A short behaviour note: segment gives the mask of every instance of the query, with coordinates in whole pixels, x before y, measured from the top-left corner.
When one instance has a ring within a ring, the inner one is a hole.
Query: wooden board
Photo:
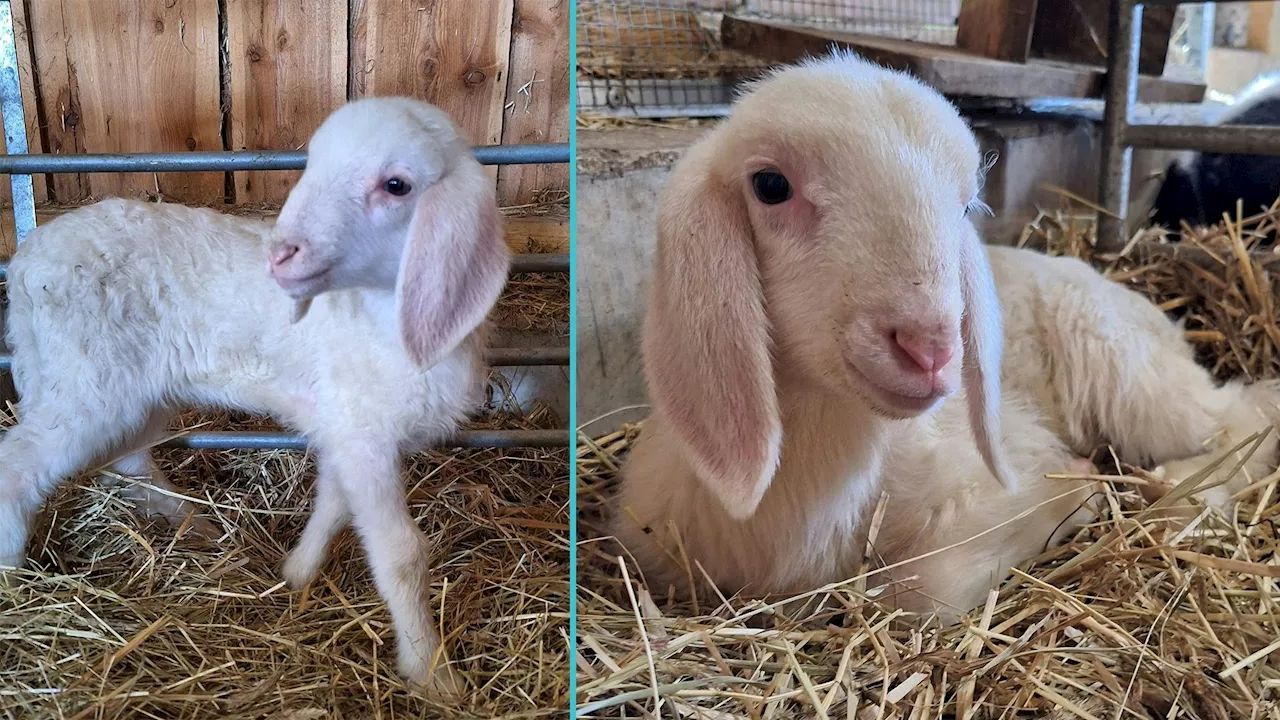
[[[961,5],[958,21],[956,44],[959,48],[983,57],[1021,63],[1028,59],[1037,4],[1037,0],[965,0]]]
[[[229,137],[232,150],[293,150],[302,148],[323,119],[346,100],[348,66],[346,33],[336,31],[347,27],[347,3],[324,0],[281,2],[274,0],[226,0],[228,59],[231,92]],[[235,199],[238,204],[282,202],[299,175],[298,171],[234,172]]]
[[[800,29],[767,22],[726,16],[722,23],[722,39],[725,46],[747,52],[774,63],[792,63],[802,58],[827,55],[833,45],[854,51],[874,62],[911,73],[946,95],[1005,98],[1054,97],[1101,97],[1105,86],[1105,73],[1095,68],[1058,65],[1037,60],[1022,64],[984,58],[963,50],[812,28]],[[1204,86],[1140,76],[1138,94],[1142,102],[1198,102],[1203,98]]]
[[[27,0],[12,0],[11,4],[15,35],[17,60],[28,147],[27,153],[43,153],[43,143],[40,131],[35,84],[35,76],[31,58],[31,39],[27,21]],[[33,176],[32,180],[35,203],[47,202],[47,178],[43,176]],[[11,186],[7,178],[0,177],[0,205],[11,207]]]
[[[565,217],[549,216],[507,216],[504,222],[504,235],[509,248],[514,253],[569,253],[569,223]],[[14,222],[12,212],[6,210],[0,213],[0,259],[6,260],[12,256],[15,246]],[[73,207],[47,206],[37,209],[37,224],[42,225],[61,215],[71,211]],[[273,223],[277,211],[245,211],[229,213],[264,219]]]
[[[396,94],[421,98],[447,111],[472,144],[496,144],[501,141],[514,0],[487,0],[483,2],[446,2],[435,0],[351,0],[352,26],[350,54],[351,78],[350,97]],[[489,168],[496,179],[497,168]]]
[[[1103,67],[1105,63],[1110,0],[1038,0],[1029,56],[1035,58]],[[1143,9],[1142,31],[1138,65],[1140,73],[1157,77],[1163,74],[1176,12],[1176,6],[1147,5]]]
[[[570,0],[515,0],[509,69],[507,77],[505,114],[502,138],[503,144],[559,142],[567,142],[569,138],[569,108],[570,86],[569,59],[569,18]],[[506,206],[534,203],[541,192],[549,190],[568,190],[569,170],[567,165],[516,165],[499,168],[499,202]]]
[[[1268,54],[1275,54],[1280,52],[1280,21],[1280,14],[1276,14],[1274,3],[1269,1],[1262,2],[1250,2],[1248,8],[1248,21],[1246,42],[1249,49]]]
[[[31,28],[50,153],[95,153],[221,150],[218,0],[41,0],[31,6]],[[83,200],[87,197],[154,195],[181,202],[215,202],[224,196],[224,173],[170,173],[166,174],[107,174],[91,176],[54,176],[54,196],[62,202]]]

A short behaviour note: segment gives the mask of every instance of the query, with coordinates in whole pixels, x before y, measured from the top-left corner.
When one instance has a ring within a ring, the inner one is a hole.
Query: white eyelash
[[[994,216],[993,210],[984,202],[980,199],[976,198],[966,206],[966,214],[980,214],[988,216]]]

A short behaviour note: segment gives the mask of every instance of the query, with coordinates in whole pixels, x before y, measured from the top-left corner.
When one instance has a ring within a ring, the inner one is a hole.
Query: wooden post
[[[1104,49],[1106,44],[1110,0],[1040,0],[1036,10],[1029,54],[1031,58],[1101,67],[1107,62]],[[1152,5],[1143,8],[1141,45],[1138,60],[1138,73],[1158,78],[1163,74],[1177,7]]]
[[[1269,2],[1251,2],[1248,9],[1249,13],[1247,33],[1247,47],[1252,50],[1260,51],[1269,55],[1280,53],[1280,23],[1280,19],[1275,12],[1275,3]]]
[[[956,42],[958,47],[983,57],[1021,63],[1026,61],[1029,54],[1034,20],[1036,15],[1038,0],[963,0],[959,11]]]

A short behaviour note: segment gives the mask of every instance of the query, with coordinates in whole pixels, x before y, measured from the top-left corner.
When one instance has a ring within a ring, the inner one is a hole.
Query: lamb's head
[[[269,261],[269,273],[292,298],[303,303],[326,291],[360,288],[396,290],[402,337],[413,359],[426,367],[449,351],[481,323],[497,299],[505,282],[511,258],[503,238],[493,183],[444,111],[413,99],[389,97],[358,100],[342,106],[326,119],[309,141],[307,167],[282,208]]]
[[[729,120],[686,154],[660,199],[658,257],[645,334],[646,372],[654,401],[675,428],[696,471],[735,517],[751,516],[778,466],[782,435],[777,383],[808,385],[881,417],[903,420],[928,412],[964,384],[979,448],[998,479],[1013,483],[999,445],[1001,318],[985,251],[966,213],[979,206],[980,154],[971,131],[949,102],[917,81],[844,54],[780,70],[759,83],[738,102]]]

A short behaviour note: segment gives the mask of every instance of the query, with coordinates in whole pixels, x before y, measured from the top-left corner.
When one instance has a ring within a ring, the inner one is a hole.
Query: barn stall
[[[469,694],[460,705],[446,707],[407,692],[394,670],[392,627],[354,537],[344,533],[321,577],[299,594],[283,588],[278,567],[310,510],[314,465],[304,443],[261,418],[214,413],[186,413],[157,456],[162,470],[225,534],[213,543],[138,517],[118,493],[87,478],[60,491],[46,506],[28,547],[30,563],[0,594],[0,717],[474,717],[552,715],[567,706],[568,524],[567,376],[568,354],[568,6],[556,0],[495,0],[481,3],[228,0],[5,0],[0,3],[0,84],[8,153],[0,162],[14,180],[1,189],[0,255],[7,258],[27,231],[74,207],[113,195],[176,202],[271,219],[305,164],[303,144],[324,117],[349,98],[405,94],[435,103],[453,116],[491,172],[506,218],[505,235],[515,254],[513,274],[493,316],[497,328],[489,404],[449,446],[414,456],[405,465],[411,510],[437,548],[432,601]],[[6,424],[15,421],[10,387]]]
[[[1239,90],[1273,62],[1272,3],[1203,4],[1110,2],[993,0],[934,2],[601,1],[585,2],[579,16],[578,292],[579,314],[579,576],[578,705],[580,717],[619,718],[654,713],[691,717],[1055,717],[1277,717],[1276,517],[1276,474],[1251,479],[1228,517],[1204,507],[1184,533],[1165,534],[1155,506],[1136,491],[1154,479],[1149,470],[1111,462],[1105,447],[1094,458],[1106,475],[1105,511],[1087,528],[1014,573],[958,627],[943,628],[875,602],[887,589],[871,548],[862,573],[787,604],[713,595],[690,598],[686,588],[650,586],[607,530],[622,466],[649,409],[637,350],[654,250],[656,195],[685,149],[728,111],[736,85],[765,68],[841,47],[920,77],[956,102],[994,164],[983,193],[995,216],[976,221],[987,241],[1082,258],[1181,320],[1200,361],[1219,379],[1261,380],[1280,376],[1274,319],[1275,207],[1243,207],[1204,226],[1153,227],[1147,217],[1169,161],[1185,149],[1280,154],[1276,128],[1212,127]],[[1237,463],[1258,438],[1246,438],[1214,463]]]

